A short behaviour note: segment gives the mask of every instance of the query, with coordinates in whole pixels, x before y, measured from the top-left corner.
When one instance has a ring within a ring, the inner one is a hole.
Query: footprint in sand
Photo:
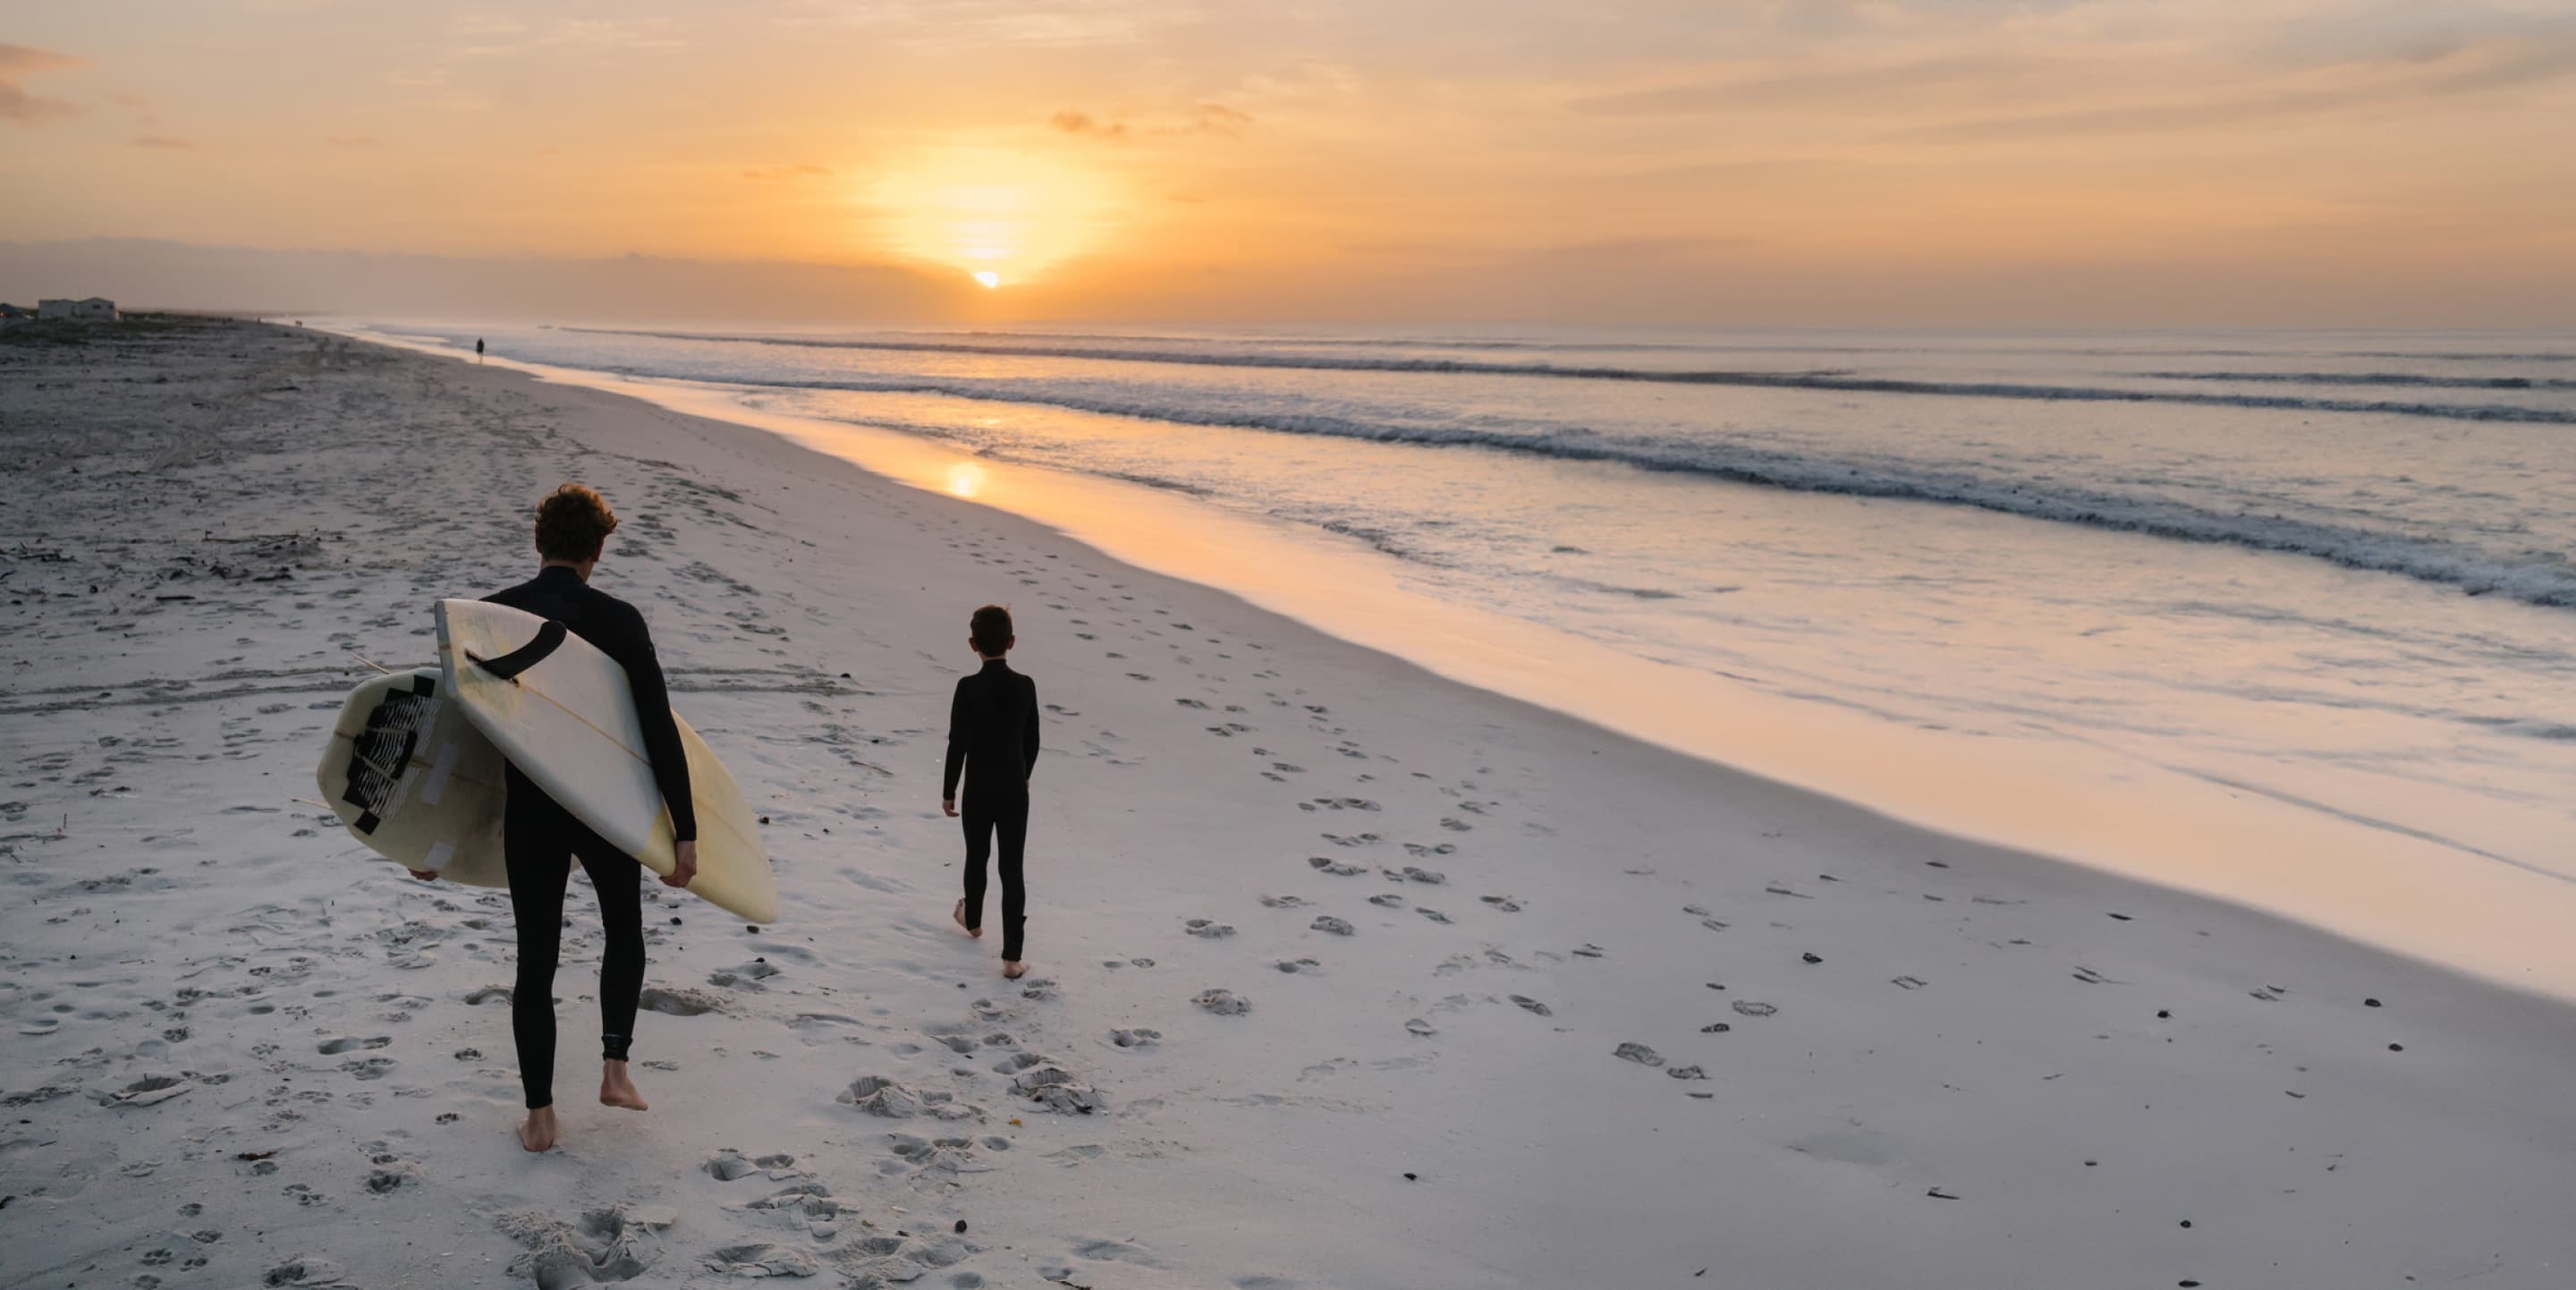
[[[754,1243],[725,1247],[705,1256],[702,1262],[709,1271],[731,1276],[751,1278],[785,1277],[800,1278],[815,1276],[819,1268],[810,1256],[794,1250],[768,1243]]]
[[[1404,906],[1406,902],[1401,895],[1393,893],[1382,893],[1370,897],[1368,902],[1374,905],[1390,908],[1399,908]]]
[[[298,1255],[268,1270],[261,1281],[267,1287],[313,1287],[319,1289],[345,1285],[342,1265],[315,1255]]]
[[[1622,1042],[1614,1051],[1615,1057],[1650,1067],[1659,1067],[1664,1065],[1664,1058],[1649,1046],[1633,1042]]]
[[[719,970],[710,975],[709,984],[713,986],[757,991],[767,988],[761,983],[780,975],[782,970],[770,964],[763,958],[757,958],[750,962]]]
[[[1413,911],[1432,922],[1442,924],[1449,924],[1453,921],[1443,912],[1427,907],[1417,907]]]
[[[1320,962],[1312,958],[1302,958],[1294,961],[1284,960],[1273,963],[1274,968],[1280,972],[1292,974],[1320,968]]]
[[[1193,998],[1193,1002],[1203,1010],[1222,1016],[1237,1016],[1246,1014],[1252,1009],[1248,1001],[1225,989],[1211,989],[1202,992]]]
[[[1128,1029],[1113,1029],[1109,1034],[1110,1043],[1121,1048],[1140,1048],[1157,1046],[1161,1037],[1160,1031],[1143,1028]]]
[[[1205,939],[1222,939],[1232,937],[1235,933],[1235,928],[1230,925],[1216,923],[1209,919],[1199,918],[1188,920],[1185,926],[1187,934]]]
[[[319,1045],[317,1051],[324,1055],[337,1055],[344,1052],[386,1048],[392,1041],[388,1035],[364,1038],[348,1037],[337,1038]]]
[[[1480,897],[1480,900],[1502,912],[1520,912],[1523,907],[1515,898],[1507,895],[1487,895]]]
[[[693,989],[671,989],[659,987],[647,987],[640,993],[639,1006],[646,1010],[671,1016],[694,1016],[721,1010],[720,1000]]]
[[[836,1097],[837,1101],[874,1116],[893,1119],[910,1118],[920,1113],[924,1103],[919,1096],[890,1078],[872,1075],[860,1077]],[[709,1171],[716,1174],[716,1165],[724,1159],[720,1156],[717,1161],[710,1162]],[[728,1176],[718,1172],[719,1178]]]
[[[1552,1016],[1552,1010],[1547,1004],[1526,996],[1516,994],[1508,996],[1510,1001],[1522,1008],[1539,1016]]]
[[[1284,896],[1263,895],[1259,900],[1264,907],[1293,909],[1304,906],[1308,902],[1294,895]]]
[[[1319,915],[1310,925],[1311,929],[1345,937],[1353,935],[1355,930],[1352,924],[1338,917],[1327,915]]]
[[[1313,856],[1308,858],[1309,867],[1333,876],[1357,876],[1366,872],[1366,867],[1359,865],[1333,861],[1329,857]]]

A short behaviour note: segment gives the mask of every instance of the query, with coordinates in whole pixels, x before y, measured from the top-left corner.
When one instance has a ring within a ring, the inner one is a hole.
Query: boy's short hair
[[[619,523],[605,498],[593,488],[566,482],[540,502],[536,514],[535,533],[538,549],[543,559],[579,562],[598,557],[608,536]]]
[[[1015,639],[1012,618],[1008,608],[998,605],[986,605],[974,611],[970,621],[970,641],[979,653],[989,655],[1003,653]]]

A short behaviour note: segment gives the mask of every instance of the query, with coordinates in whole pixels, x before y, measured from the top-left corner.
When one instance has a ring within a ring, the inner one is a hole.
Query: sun
[[[962,147],[926,150],[872,184],[864,199],[880,219],[873,231],[896,256],[966,269],[986,290],[997,289],[1005,278],[1023,282],[1070,258],[1093,251],[1107,239],[1121,206],[1111,179],[1058,157],[1000,149]]]

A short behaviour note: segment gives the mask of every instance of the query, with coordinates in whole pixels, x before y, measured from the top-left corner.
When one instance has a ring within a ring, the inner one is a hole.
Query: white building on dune
[[[39,300],[38,317],[42,320],[62,320],[88,322],[112,322],[118,320],[119,314],[113,301],[101,296],[78,300],[64,299]]]

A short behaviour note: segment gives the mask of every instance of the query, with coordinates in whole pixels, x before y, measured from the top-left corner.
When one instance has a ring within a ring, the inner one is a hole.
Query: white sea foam
[[[2480,862],[2552,867],[2548,841],[2576,823],[2562,789],[2576,774],[2576,651],[2567,628],[2576,593],[2576,398],[2563,337],[1713,335],[1546,332],[1521,335],[1048,331],[704,335],[562,328],[503,332],[498,350],[541,362],[711,384],[777,411],[937,438],[975,453],[1148,485],[1212,506],[1347,538],[1392,559],[1415,590],[1886,723],[1994,738],[2075,743],[2448,846]]]

